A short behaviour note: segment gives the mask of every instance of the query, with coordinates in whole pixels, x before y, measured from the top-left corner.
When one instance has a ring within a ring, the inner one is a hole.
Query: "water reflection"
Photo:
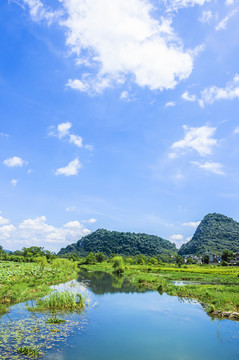
[[[133,293],[146,292],[146,289],[142,289],[134,285],[127,279],[122,276],[119,276],[99,271],[90,272],[85,269],[81,269],[78,279],[79,282],[83,282],[93,293],[97,295],[101,295],[109,293]]]

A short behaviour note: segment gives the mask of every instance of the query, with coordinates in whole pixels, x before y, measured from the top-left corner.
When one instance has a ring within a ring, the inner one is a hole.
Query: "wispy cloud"
[[[213,147],[217,145],[218,141],[213,136],[217,128],[208,126],[194,127],[189,127],[185,125],[183,126],[185,133],[185,135],[183,139],[173,143],[171,149],[175,151],[169,154],[170,158],[173,158],[177,156],[178,152],[189,150],[194,150],[201,156],[205,156],[211,154]]]
[[[167,11],[176,11],[182,8],[192,7],[193,6],[197,5],[202,6],[206,3],[212,1],[210,0],[164,0],[164,4],[165,3],[167,7]]]
[[[232,18],[238,11],[238,9],[235,9],[232,11],[220,21],[216,27],[215,26],[216,31],[223,30],[225,30],[227,26],[227,24],[231,17]]]
[[[175,102],[169,101],[171,102],[167,102],[165,105],[166,109],[168,107],[173,107],[177,104]]]
[[[12,157],[7,159],[3,161],[4,164],[9,167],[21,167],[26,164],[27,164],[27,161],[26,161],[19,157],[15,156]]]
[[[77,175],[79,171],[82,167],[82,165],[77,157],[76,159],[68,163],[69,164],[65,167],[60,168],[56,170],[55,175],[59,175],[72,176]]]
[[[208,172],[210,172],[219,175],[225,175],[225,172],[223,170],[223,165],[219,163],[213,162],[208,162],[202,163],[195,161],[192,162],[192,164]]]

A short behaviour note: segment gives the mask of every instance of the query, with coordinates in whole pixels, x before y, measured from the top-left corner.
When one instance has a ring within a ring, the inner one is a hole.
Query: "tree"
[[[96,262],[99,262],[100,263],[104,261],[106,257],[105,256],[102,252],[100,252],[96,254],[95,257]]]
[[[209,255],[208,254],[204,254],[202,257],[202,262],[205,264],[209,264]]]
[[[233,257],[234,256],[232,251],[231,251],[227,249],[225,249],[224,251],[223,249],[222,257],[222,261],[229,263],[230,261]]]
[[[181,255],[177,255],[175,259],[175,261],[178,267],[182,267],[180,266],[184,264],[184,260]]]

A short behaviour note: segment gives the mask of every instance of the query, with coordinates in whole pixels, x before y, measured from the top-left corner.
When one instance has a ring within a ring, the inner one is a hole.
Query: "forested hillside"
[[[187,243],[182,246],[179,251],[179,254],[183,255],[190,254],[196,254],[201,255],[209,251],[209,252],[222,253],[222,251],[226,249],[231,250],[234,252],[239,251],[239,223],[228,217],[221,214],[215,213],[210,213],[203,218],[196,231],[192,239]]]
[[[59,255],[64,255],[70,253],[76,253],[79,255],[86,255],[90,252],[95,252],[93,253],[101,252],[108,256],[111,254],[117,254],[129,256],[134,256],[140,254],[151,256],[155,256],[164,254],[169,255],[177,252],[176,246],[169,241],[157,236],[144,234],[140,234],[125,232],[110,231],[103,229],[98,229],[98,230],[84,237],[74,244],[72,244],[60,250]]]

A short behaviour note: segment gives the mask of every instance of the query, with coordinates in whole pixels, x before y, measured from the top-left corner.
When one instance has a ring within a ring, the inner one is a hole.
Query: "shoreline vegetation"
[[[178,297],[189,300],[194,299],[201,303],[207,312],[211,317],[224,318],[229,318],[232,320],[239,320],[239,267],[221,267],[209,265],[186,265],[179,267],[173,264],[166,264],[154,265],[142,264],[134,265],[127,263],[127,259],[124,261],[121,257],[117,256],[117,261],[120,262],[119,258],[121,258],[121,263],[116,267],[113,258],[112,263],[106,262],[95,264],[83,264],[79,267],[88,271],[101,271],[113,274],[120,274],[128,279],[132,285],[151,290],[155,290],[162,294],[165,292],[169,295]],[[189,284],[182,286],[177,286],[172,283],[174,281],[183,281],[194,282],[194,284]]]
[[[32,300],[42,299],[46,295],[50,294],[52,290],[51,285],[63,283],[73,279],[77,279],[80,269],[84,269],[90,271],[100,271],[125,277],[130,281],[130,283],[140,289],[157,290],[160,294],[165,293],[172,296],[177,296],[183,299],[194,299],[200,302],[211,317],[224,318],[229,318],[233,320],[239,320],[239,267],[210,265],[202,264],[203,265],[194,264],[186,265],[174,263],[164,263],[156,258],[150,258],[142,255],[132,258],[115,255],[107,258],[101,253],[96,254],[90,253],[87,257],[74,259],[56,258],[52,259],[40,258],[35,262],[14,262],[4,261],[0,262],[0,314],[6,313],[11,305]],[[189,285],[177,286],[172,283],[174,281],[188,281]],[[43,306],[43,302],[40,300],[37,302]],[[78,303],[75,308],[79,308]]]

